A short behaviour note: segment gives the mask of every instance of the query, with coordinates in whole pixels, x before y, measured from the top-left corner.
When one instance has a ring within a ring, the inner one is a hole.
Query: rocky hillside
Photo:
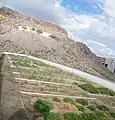
[[[89,48],[84,44],[80,42],[76,42],[68,37],[67,33],[64,29],[59,26],[46,21],[36,20],[29,17],[27,17],[13,10],[6,8],[2,8],[1,7],[0,12],[1,13],[7,17],[6,19],[0,19],[0,52],[8,51],[13,52],[21,53],[30,54],[34,56],[49,60],[55,62],[76,68],[89,73],[100,76],[101,77],[105,77],[113,80],[114,79],[114,75],[110,72],[102,65],[102,60],[104,59],[101,59],[91,52]],[[42,35],[44,32],[49,34],[49,37]],[[22,27],[24,29],[23,30],[18,28]],[[32,28],[32,30],[29,29]]]

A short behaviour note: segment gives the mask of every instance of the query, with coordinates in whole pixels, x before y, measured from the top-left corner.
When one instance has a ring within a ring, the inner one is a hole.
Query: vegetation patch
[[[43,73],[40,73],[43,75],[45,74],[48,75],[46,74],[50,75],[51,73],[52,77],[56,77],[58,76],[64,79],[76,80],[77,81],[87,82],[86,79],[83,78],[79,76],[73,75],[73,74],[62,70],[57,68],[50,65],[48,65],[38,60],[36,60],[29,58],[25,56],[13,55],[9,55],[10,58],[13,64],[13,65],[17,67],[17,66],[20,67],[18,66],[25,67],[35,68],[39,69],[41,66],[45,68],[46,70],[43,71]],[[21,72],[23,72],[23,70],[22,68]],[[25,70],[24,70],[25,73],[27,71]],[[39,72],[41,72],[40,70]],[[28,74],[28,71],[27,72]]]
[[[76,103],[77,102],[84,106],[88,105],[88,101],[84,99],[76,99]]]
[[[96,106],[92,105],[90,105],[86,107],[88,108],[88,109],[92,111],[96,111]]]
[[[109,113],[111,117],[115,118],[115,112],[111,112]]]
[[[109,120],[107,115],[105,113],[101,112],[97,112],[95,113],[91,113],[83,114],[79,114],[79,115],[75,113],[68,113],[64,114],[64,120]]]
[[[58,113],[50,113],[47,115],[47,119],[45,120],[64,120],[63,115],[62,115]]]
[[[78,105],[76,106],[78,110],[83,112],[85,109],[83,106]]]
[[[95,107],[102,111],[109,111],[109,108],[103,105],[98,105]]]
[[[104,87],[97,88],[90,84],[84,84],[80,85],[77,85],[84,90],[94,94],[104,94],[112,96],[115,96],[115,92],[107,88],[102,88]]]
[[[63,101],[67,103],[72,103],[70,104],[76,105],[76,102],[73,100],[69,98],[64,98]]]
[[[52,103],[49,102],[44,100],[40,100],[36,101],[34,105],[34,109],[38,112],[43,113],[49,113],[49,112],[53,107]]]

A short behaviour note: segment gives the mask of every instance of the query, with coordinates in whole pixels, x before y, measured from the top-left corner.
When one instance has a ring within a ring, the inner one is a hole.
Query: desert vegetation
[[[88,109],[92,111],[96,111],[96,106],[94,105],[90,105],[86,107],[88,108]]]
[[[98,88],[91,84],[80,84],[82,85],[77,85],[84,90],[89,92],[93,94],[103,94],[113,96],[115,96],[115,92],[107,88],[101,87]]]
[[[86,106],[88,105],[88,101],[84,99],[76,99],[76,102],[80,103],[81,105]]]

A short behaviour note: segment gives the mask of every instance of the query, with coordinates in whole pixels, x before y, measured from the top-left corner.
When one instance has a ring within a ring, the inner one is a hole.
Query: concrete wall
[[[24,108],[23,107],[21,103],[20,94],[20,93],[17,87],[15,80],[13,76],[12,71],[10,67],[9,62],[7,56],[8,55],[3,55],[0,60],[0,120],[25,120],[27,119],[22,119],[22,118],[25,114],[23,111],[24,115],[20,114],[20,110]],[[13,113],[16,113],[16,111],[18,116],[15,116],[17,115]],[[9,119],[10,118],[12,119]]]
[[[115,60],[111,59],[106,59],[105,62],[105,66],[107,63],[107,68],[112,72],[114,72],[115,68]]]

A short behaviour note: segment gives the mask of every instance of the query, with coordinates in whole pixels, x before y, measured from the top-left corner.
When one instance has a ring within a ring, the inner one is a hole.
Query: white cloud
[[[103,8],[106,13],[110,16],[115,17],[115,0],[103,0]]]
[[[104,44],[98,42],[96,41],[90,40],[86,42],[88,43],[98,45],[98,46],[106,48],[107,46]]]
[[[100,43],[99,42],[90,40],[91,41],[87,41],[87,43],[86,43],[92,51],[93,52],[100,56],[105,57],[114,57],[115,59],[115,51],[109,48],[108,47],[107,45]]]
[[[115,57],[115,46],[114,48],[115,42],[115,18],[114,20],[115,14],[115,9],[114,4],[115,6],[115,1],[113,0],[87,0],[90,4],[97,3],[95,4],[99,4],[100,8],[104,10],[102,14],[100,15],[90,16],[86,14],[81,14],[74,13],[71,11],[67,9],[60,6],[60,4],[62,0],[42,0],[20,1],[9,0],[9,5],[14,7],[19,10],[28,14],[33,15],[38,18],[41,19],[45,20],[49,20],[56,23],[60,25],[68,31],[69,35],[70,36],[78,41],[80,40],[87,44],[90,48],[93,48],[92,51],[100,55],[108,56],[110,55]],[[101,2],[103,3],[101,6]],[[93,43],[90,42],[93,41]]]
[[[89,28],[89,25],[87,24],[80,24],[79,27],[81,29],[85,29]]]

